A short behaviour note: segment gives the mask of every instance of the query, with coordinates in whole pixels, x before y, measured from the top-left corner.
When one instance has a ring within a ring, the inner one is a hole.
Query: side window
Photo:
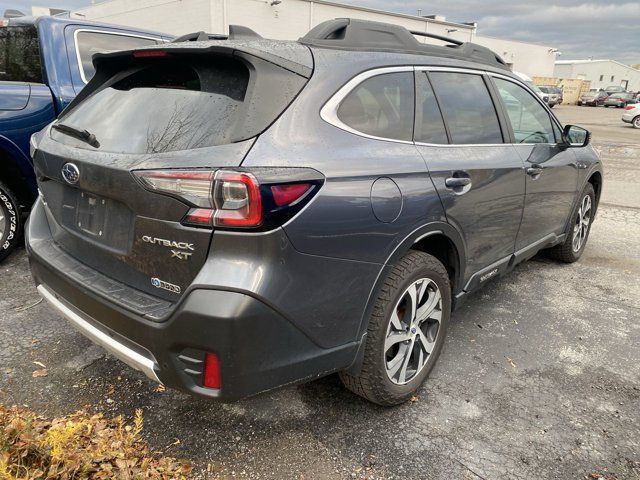
[[[429,76],[431,80],[451,136],[451,143],[458,144],[493,144],[504,143],[495,107],[481,75],[473,74],[446,72],[430,72]]]
[[[445,144],[449,143],[441,112],[434,94],[433,90],[425,72],[418,72],[416,78],[416,122],[414,140],[418,142],[436,144]]]
[[[495,78],[494,81],[504,104],[514,133],[516,143],[556,143],[554,132],[551,119],[548,113],[530,93],[520,86],[512,82],[506,80]]]
[[[39,43],[37,31],[35,26],[10,26],[6,27],[0,27],[0,81],[26,82],[43,83],[39,47]]]
[[[92,56],[96,53],[100,52],[102,53],[121,50],[125,50],[158,44],[160,42],[153,39],[136,37],[120,34],[101,32],[78,31],[76,38],[76,47],[79,59],[81,76],[84,82],[88,82],[96,72],[92,62]]]
[[[356,131],[376,137],[401,140],[412,141],[413,135],[414,107],[414,81],[412,71],[377,75],[362,82],[344,98],[337,111],[338,118],[345,124]]]

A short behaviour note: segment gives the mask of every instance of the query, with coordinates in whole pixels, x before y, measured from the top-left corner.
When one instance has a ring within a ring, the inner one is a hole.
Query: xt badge
[[[169,240],[145,235],[140,239],[144,242],[169,248],[171,252],[171,258],[175,258],[181,260],[189,260],[193,254],[192,252],[196,249],[192,243]]]
[[[171,250],[172,256],[171,258],[176,258],[182,260],[188,260],[192,255],[193,254],[189,252],[185,252],[177,250]]]

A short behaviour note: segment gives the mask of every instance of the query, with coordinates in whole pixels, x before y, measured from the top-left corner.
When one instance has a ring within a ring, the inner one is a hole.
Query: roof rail
[[[203,31],[186,34],[179,37],[173,40],[172,43],[177,43],[181,42],[194,41],[221,40],[257,39],[263,38],[259,34],[247,27],[236,25],[229,25],[229,35],[221,34],[211,34]]]
[[[473,43],[460,41],[452,38],[424,32],[410,31],[399,25],[348,18],[339,18],[321,23],[312,29],[303,37],[299,39],[301,43],[317,47],[365,51],[379,51],[437,56],[480,62],[500,68],[508,69],[503,59],[490,49]],[[414,35],[441,40],[448,45],[442,46],[422,43],[417,40]]]
[[[430,33],[424,32],[414,31],[410,31],[411,34],[417,36],[421,36],[440,40],[450,44],[459,45],[457,46],[463,45],[464,42],[448,37]]]

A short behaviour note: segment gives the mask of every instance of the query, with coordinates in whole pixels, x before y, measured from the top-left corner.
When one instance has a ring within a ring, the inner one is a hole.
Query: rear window
[[[364,81],[348,94],[338,108],[337,115],[342,122],[356,131],[379,138],[392,139],[411,141],[413,136],[414,106],[414,87],[413,74],[409,72],[394,73],[377,75]]]
[[[65,113],[59,123],[95,134],[101,151],[124,153],[156,153],[185,150],[231,143],[254,137],[275,120],[304,85],[304,79],[271,64],[271,74],[261,75],[262,68],[249,69],[246,64],[231,57],[206,55],[185,56],[182,60],[166,59],[143,62],[127,71],[118,73],[95,92]],[[51,136],[58,141],[83,148],[94,149],[90,145],[53,129]],[[269,99],[259,92],[266,90],[271,92]]]
[[[96,53],[102,53],[121,50],[128,50],[157,44],[159,42],[153,39],[137,37],[120,34],[101,32],[79,30],[76,35],[76,45],[82,79],[86,83],[93,77],[95,70],[92,61],[92,56]]]
[[[16,26],[0,27],[0,81],[26,82],[39,83],[43,83],[38,37],[36,27],[32,25],[26,26]]]

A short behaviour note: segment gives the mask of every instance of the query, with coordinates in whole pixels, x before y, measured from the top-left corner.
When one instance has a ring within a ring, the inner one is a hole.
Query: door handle
[[[472,184],[471,178],[465,177],[457,178],[459,177],[450,177],[445,180],[445,186],[452,189],[461,188],[468,186]]]
[[[543,172],[543,168],[539,166],[535,165],[534,166],[527,168],[526,171],[527,174],[533,177],[537,177],[538,176]]]
[[[462,195],[469,191],[471,188],[472,181],[468,173],[464,171],[453,171],[453,176],[445,179],[445,187],[451,190],[456,195]]]

